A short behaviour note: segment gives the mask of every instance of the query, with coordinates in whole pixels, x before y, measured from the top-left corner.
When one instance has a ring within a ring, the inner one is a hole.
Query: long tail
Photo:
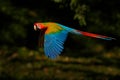
[[[117,40],[114,38],[102,35],[91,33],[87,32],[74,29],[60,24],[57,25],[59,25],[69,32],[75,34],[87,36],[95,38],[98,38],[106,40]]]
[[[78,34],[91,37],[96,38],[98,38],[106,40],[115,40],[115,38],[110,37],[102,35],[91,33],[83,31],[76,30],[73,32],[76,32]]]

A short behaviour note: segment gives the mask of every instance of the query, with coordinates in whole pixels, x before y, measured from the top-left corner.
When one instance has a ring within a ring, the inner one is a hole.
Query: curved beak
[[[34,29],[36,32],[37,28],[34,24]]]

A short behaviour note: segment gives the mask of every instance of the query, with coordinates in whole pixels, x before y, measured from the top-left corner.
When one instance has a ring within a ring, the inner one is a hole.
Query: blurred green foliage
[[[0,20],[1,18],[0,25],[1,23],[0,30],[0,67],[0,80],[6,80],[10,79],[21,80],[31,79],[36,80],[46,80],[50,79],[64,80],[68,79],[75,80],[107,80],[111,79],[115,80],[118,77],[120,77],[119,61],[120,55],[120,41],[119,43],[120,37],[120,5],[119,7],[120,1],[118,0],[114,1],[114,0],[77,0],[35,0],[37,1],[31,0],[0,0]],[[57,22],[67,26],[69,26],[81,30],[100,34],[110,36],[117,39],[114,41],[107,41],[96,39],[80,36],[70,34],[67,39],[65,43],[65,48],[61,55],[61,57],[55,60],[50,60],[45,57],[43,49],[38,47],[38,42],[39,32],[35,32],[33,29],[33,24],[36,22],[47,22],[49,21]]]
[[[6,49],[5,48],[1,50],[0,51],[0,79],[3,80],[10,80],[8,79],[17,80],[46,80],[50,79],[54,80],[58,79],[57,80],[78,80],[115,80],[119,78],[120,76],[120,68],[119,70],[120,64],[119,59],[120,57],[120,51],[116,50],[115,51],[119,53],[116,57],[116,53],[115,55],[114,51],[101,53],[101,54],[93,54],[95,55],[90,57],[82,56],[82,55],[77,58],[61,56],[54,60],[51,60],[47,58],[42,54],[43,55],[39,55],[39,52],[27,49],[28,48],[22,47],[18,49],[14,53],[13,51],[11,55],[10,52],[8,57],[8,52],[5,52]],[[73,54],[82,54],[77,52]],[[84,55],[86,55],[85,53]]]

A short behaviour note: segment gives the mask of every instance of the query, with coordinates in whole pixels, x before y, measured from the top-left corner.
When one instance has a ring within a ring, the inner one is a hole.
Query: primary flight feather
[[[62,51],[64,48],[64,46],[63,45],[67,37],[68,33],[72,33],[74,34],[87,36],[91,37],[98,38],[106,40],[110,40],[114,39],[114,38],[101,35],[97,34],[95,34],[87,32],[82,31],[67,27],[67,26],[57,23],[53,22],[47,22],[43,23],[35,23],[34,26],[34,30],[40,30],[42,31],[43,29],[44,33],[44,51],[46,56],[52,59],[56,58]]]

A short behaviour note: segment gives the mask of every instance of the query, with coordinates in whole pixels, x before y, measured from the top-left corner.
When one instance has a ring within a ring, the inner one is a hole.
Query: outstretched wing
[[[64,46],[63,45],[66,39],[68,32],[65,30],[61,30],[61,31],[54,33],[49,34],[45,34],[44,47],[45,55],[52,59],[56,58],[62,51],[64,48]]]

